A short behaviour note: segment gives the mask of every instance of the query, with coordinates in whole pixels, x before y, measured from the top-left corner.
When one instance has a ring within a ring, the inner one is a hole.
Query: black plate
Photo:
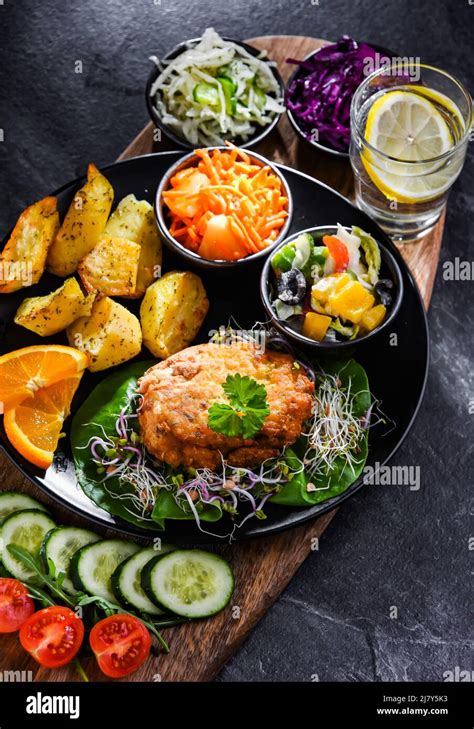
[[[312,226],[337,223],[360,226],[387,245],[401,266],[404,283],[404,299],[391,331],[382,333],[357,353],[357,359],[366,369],[373,395],[382,401],[382,410],[396,423],[390,431],[379,426],[370,431],[368,465],[383,464],[390,458],[406,436],[416,415],[424,393],[429,357],[429,342],[426,315],[417,287],[400,254],[388,238],[371,219],[330,188],[297,171],[281,166],[293,193],[294,213],[290,234]],[[110,515],[91,502],[77,485],[67,438],[60,440],[62,452],[58,453],[52,466],[45,474],[18,455],[6,438],[2,425],[0,432],[2,448],[19,469],[36,485],[65,506],[105,527],[110,527],[127,534],[151,538],[155,532],[138,529]],[[244,273],[230,282],[228,276],[220,277],[219,273],[200,271],[212,306],[197,341],[207,341],[209,331],[217,328],[233,317],[242,329],[252,327],[256,321],[266,321],[259,293],[259,270]],[[182,153],[166,152],[131,159],[106,167],[104,171],[114,188],[116,201],[131,193],[153,204],[156,187],[169,166],[180,157]],[[288,507],[266,504],[267,520],[248,520],[242,529],[235,532],[236,539],[270,535],[309,520],[335,507],[352,495],[364,484],[360,478],[344,494],[312,507]],[[12,322],[14,314],[23,297],[50,293],[62,280],[46,273],[36,286],[0,298],[1,354],[17,348],[38,344],[39,337]],[[211,542],[213,538],[199,532],[194,521],[170,522],[167,531],[158,533],[170,542]],[[73,402],[73,413],[91,390],[108,372],[86,373]],[[64,215],[76,189],[83,184],[83,178],[63,187],[56,193],[60,215]],[[187,268],[164,247],[164,270]],[[219,522],[207,525],[210,531],[223,535],[229,532],[230,522],[225,517]],[[65,334],[43,340],[67,344]],[[138,312],[139,302],[121,301],[134,311]],[[142,358],[150,358],[146,350]]]

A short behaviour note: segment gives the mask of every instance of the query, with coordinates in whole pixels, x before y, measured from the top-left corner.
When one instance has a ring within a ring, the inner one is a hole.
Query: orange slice
[[[83,372],[72,377],[66,378],[49,386],[37,390],[32,396],[16,407],[7,411],[4,417],[4,426],[7,437],[16,450],[27,460],[42,469],[47,469],[51,464],[60,436],[64,420],[69,415],[71,402],[80,382]]]
[[[0,412],[5,412],[27,399],[31,399],[40,388],[47,387],[64,379],[75,375],[83,371],[88,364],[88,357],[83,353],[71,347],[59,345],[39,345],[13,351],[0,357]]]

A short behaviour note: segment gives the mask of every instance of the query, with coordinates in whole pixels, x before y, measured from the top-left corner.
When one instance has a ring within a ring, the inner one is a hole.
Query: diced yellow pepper
[[[312,297],[311,300],[311,306],[312,310],[318,313],[326,315],[329,313],[326,309],[325,306],[318,301]]]
[[[375,299],[364,287],[360,282],[351,280],[347,284],[338,290],[330,294],[328,300],[328,310],[333,314],[341,317],[355,324],[359,323],[364,313],[374,305]]]
[[[379,304],[365,312],[361,318],[360,323],[361,328],[368,332],[370,332],[377,328],[384,321],[386,314],[386,308],[383,304]]]
[[[305,317],[302,331],[304,336],[308,337],[317,341],[321,341],[325,336],[331,322],[332,321],[331,317],[321,314],[308,312]]]
[[[329,295],[338,290],[351,280],[350,276],[344,273],[338,274],[331,274],[319,280],[312,288],[311,298],[323,305],[327,303]]]

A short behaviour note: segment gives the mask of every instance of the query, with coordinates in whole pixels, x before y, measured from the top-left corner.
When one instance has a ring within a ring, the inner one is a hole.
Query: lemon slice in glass
[[[365,150],[362,154],[362,160],[367,172],[374,183],[388,198],[404,203],[416,203],[431,199],[439,195],[449,188],[453,178],[453,170],[445,169],[442,163],[432,162],[433,158],[443,154],[453,147],[454,143],[449,127],[440,111],[430,99],[418,93],[402,90],[393,90],[385,93],[375,100],[368,114],[365,131],[365,139],[376,151]]]

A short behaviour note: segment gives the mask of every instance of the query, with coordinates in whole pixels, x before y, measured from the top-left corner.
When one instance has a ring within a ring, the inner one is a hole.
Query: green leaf
[[[312,505],[323,502],[346,491],[361,475],[368,456],[368,431],[365,432],[359,445],[360,449],[356,456],[357,462],[352,470],[344,457],[337,458],[331,471],[311,481],[316,489],[308,491],[309,478],[303,469],[301,459],[306,449],[306,439],[302,435],[292,448],[285,451],[285,460],[292,471],[299,471],[275,496],[269,498],[271,502],[283,505],[296,506],[303,506]],[[346,387],[350,384],[353,395],[352,406],[352,412],[357,417],[365,416],[370,407],[371,401],[368,380],[364,368],[352,359],[325,363],[322,370],[328,374],[337,375],[341,381],[342,386]]]
[[[265,405],[267,393],[264,385],[247,376],[242,376],[238,373],[234,375],[228,375],[222,387],[231,404],[237,407],[247,408],[247,406],[257,408]]]
[[[381,254],[378,244],[372,236],[356,226],[353,226],[352,233],[360,238],[362,251],[364,255],[368,270],[368,275],[370,283],[373,285],[377,282],[381,266]]]
[[[21,562],[31,571],[43,579],[44,575],[41,562],[21,546],[13,544],[8,544],[7,549],[11,556]]]
[[[245,439],[249,439],[262,429],[265,419],[270,413],[269,407],[259,409],[253,408],[246,408],[246,413],[242,420],[242,434]]]
[[[156,526],[151,519],[145,520],[132,501],[125,498],[127,494],[132,495],[133,490],[131,486],[120,481],[118,477],[113,477],[107,480],[107,491],[100,482],[103,478],[103,474],[97,474],[96,464],[92,460],[88,444],[91,438],[103,435],[103,431],[115,435],[115,421],[122,408],[129,406],[132,398],[136,392],[137,382],[147,369],[155,364],[152,360],[132,363],[106,377],[102,381],[91,393],[81,406],[73,419],[70,437],[77,478],[82,489],[91,500],[109,513],[142,528],[156,530]]]
[[[49,607],[57,605],[52,598],[45,591],[34,585],[28,584],[28,592],[30,596],[34,599],[39,601],[45,607]]]
[[[52,579],[56,579],[56,567],[52,559],[48,557],[47,560],[48,568],[48,572]]]
[[[208,426],[215,432],[232,437],[238,436],[242,434],[242,419],[230,405],[218,403],[214,403],[208,410]]]
[[[349,325],[347,326],[343,325],[339,318],[337,318],[332,320],[330,327],[332,329],[349,339],[353,339],[356,337],[359,330],[359,326],[354,324],[355,325]]]
[[[162,489],[158,494],[152,514],[153,520],[158,524],[161,529],[164,529],[166,519],[180,520],[194,520],[194,516],[186,500],[178,506],[172,492]],[[198,512],[200,520],[207,522],[216,522],[222,517],[222,509],[220,503],[216,501],[209,504],[198,504],[196,508]]]
[[[266,417],[270,412],[267,401],[267,393],[264,385],[247,376],[242,376],[238,373],[234,375],[228,375],[222,387],[232,407],[226,404],[214,403],[208,410],[208,425],[215,432],[231,437],[241,436],[246,439],[250,439],[261,430]]]

